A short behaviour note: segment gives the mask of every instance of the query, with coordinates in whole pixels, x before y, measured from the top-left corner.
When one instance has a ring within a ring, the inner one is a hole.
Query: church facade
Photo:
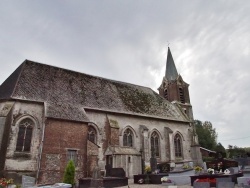
[[[170,50],[169,48],[166,66],[166,73],[160,86],[158,94],[150,88],[123,82],[102,78],[26,60],[0,85],[0,176],[10,177],[19,181],[22,174],[35,177],[38,183],[52,183],[61,182],[66,165],[69,160],[73,160],[76,167],[76,179],[84,177],[91,177],[93,169],[97,166],[105,171],[105,166],[124,168],[126,176],[131,178],[136,174],[142,173],[144,164],[148,165],[153,154],[158,163],[167,162],[178,162],[187,163],[191,161],[196,164],[201,162],[198,144],[193,125],[193,114],[189,96],[188,85],[177,72]]]

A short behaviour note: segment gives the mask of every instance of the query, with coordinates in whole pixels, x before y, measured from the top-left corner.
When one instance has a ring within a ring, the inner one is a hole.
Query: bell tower
[[[168,52],[166,64],[166,68],[165,75],[162,82],[160,87],[158,88],[160,97],[161,96],[172,103],[177,103],[182,108],[184,113],[188,116],[190,120],[194,120],[193,119],[192,105],[190,103],[189,88],[188,90],[189,85],[182,79],[181,75],[178,74],[172,55],[169,46],[168,48]]]

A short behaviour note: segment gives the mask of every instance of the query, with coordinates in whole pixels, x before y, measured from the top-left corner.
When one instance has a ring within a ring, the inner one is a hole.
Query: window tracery
[[[179,134],[177,134],[174,139],[175,151],[175,156],[178,157],[182,157],[182,143],[181,138]]]
[[[154,131],[151,135],[151,148],[152,154],[151,154],[152,156],[155,155],[155,157],[160,157],[159,141],[159,134],[158,136],[157,132]]]
[[[19,126],[18,136],[16,146],[16,151],[23,152],[29,152],[31,147],[32,134],[34,125],[34,123],[31,119],[27,118],[25,118],[20,122],[18,126]]]
[[[124,132],[123,137],[123,146],[133,147],[133,133],[130,129],[126,129]]]

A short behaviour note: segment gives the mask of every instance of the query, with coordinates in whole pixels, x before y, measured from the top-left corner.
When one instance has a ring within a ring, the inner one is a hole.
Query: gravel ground
[[[128,184],[128,186],[123,186],[120,188],[159,188],[161,187],[162,188],[167,186],[163,186],[160,184],[156,185],[152,184],[135,184],[133,183],[133,179],[129,179]],[[192,188],[192,186],[190,185],[178,185],[177,188]],[[238,188],[237,184],[235,187],[236,188]]]
[[[167,186],[163,186],[160,184],[134,184],[133,179],[129,179],[128,182],[128,186],[123,186],[120,188],[129,188],[127,187],[132,188],[159,188],[161,187],[162,188]],[[182,186],[178,186],[178,188],[190,188],[193,186],[187,185],[180,185]]]

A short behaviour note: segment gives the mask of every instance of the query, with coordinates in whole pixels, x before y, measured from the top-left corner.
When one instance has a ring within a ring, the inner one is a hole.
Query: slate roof
[[[48,117],[60,118],[65,119],[89,122],[85,110],[92,109],[128,114],[174,120],[187,122],[188,121],[179,108],[179,107],[169,102],[161,97],[150,88],[122,82],[112,80],[68,70],[27,60],[25,60],[0,87],[0,99],[19,99],[32,101],[45,102],[45,115]]]
[[[168,54],[167,58],[166,67],[165,78],[168,80],[176,80],[178,76],[178,73],[176,68],[175,65],[171,52],[169,46],[168,49]]]

